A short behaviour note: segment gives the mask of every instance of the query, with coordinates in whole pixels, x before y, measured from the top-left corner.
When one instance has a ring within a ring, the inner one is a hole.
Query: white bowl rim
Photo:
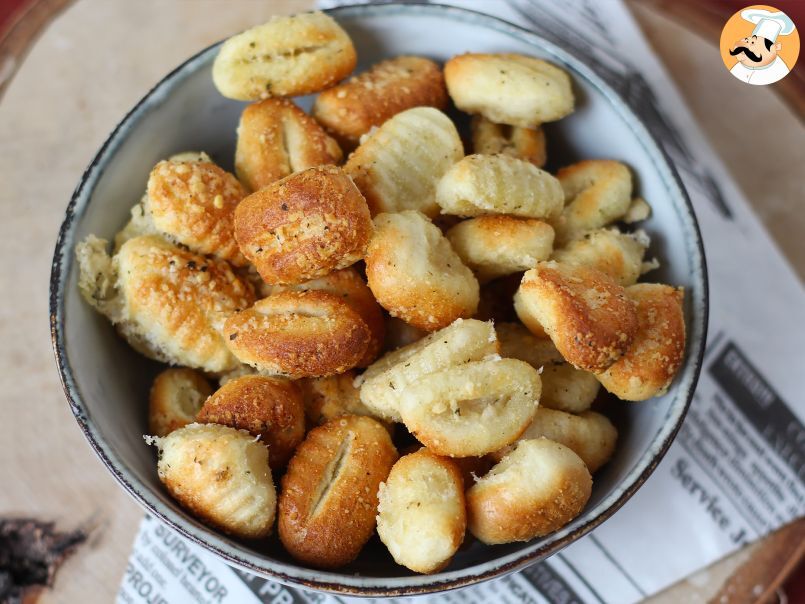
[[[592,509],[587,510],[571,524],[540,541],[510,554],[469,567],[435,574],[398,577],[369,577],[317,570],[269,559],[243,550],[196,521],[165,506],[150,489],[133,475],[92,423],[76,384],[68,356],[63,325],[65,314],[65,291],[73,260],[72,250],[75,232],[95,187],[107,164],[127,138],[127,133],[179,83],[212,58],[221,42],[216,43],[200,51],[166,75],[131,109],[110,134],[83,174],[70,200],[56,243],[50,281],[50,323],[52,344],[65,396],[79,425],[92,448],[123,488],[146,510],[187,538],[219,556],[232,565],[284,584],[344,595],[369,596],[406,596],[438,592],[467,586],[514,572],[551,555],[597,527],[623,505],[647,479],[660,462],[680,427],[691,401],[703,361],[708,315],[708,282],[703,243],[693,207],[673,163],[642,122],[615,91],[579,58],[529,30],[493,16],[459,7],[435,4],[412,4],[399,2],[371,5],[349,5],[324,10],[334,17],[388,16],[397,14],[437,16],[485,26],[529,44],[552,55],[602,93],[637,136],[669,190],[675,209],[686,226],[687,249],[692,255],[694,290],[698,297],[692,300],[691,330],[685,364],[672,389],[677,395],[671,405],[665,422],[647,450],[619,485]]]

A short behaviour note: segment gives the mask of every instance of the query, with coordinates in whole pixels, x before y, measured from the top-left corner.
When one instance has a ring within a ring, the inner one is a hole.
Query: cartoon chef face
[[[756,35],[740,39],[735,43],[730,51],[730,55],[735,56],[740,63],[747,67],[752,68],[763,67],[773,62],[781,49],[781,43],[775,43],[764,37]]]

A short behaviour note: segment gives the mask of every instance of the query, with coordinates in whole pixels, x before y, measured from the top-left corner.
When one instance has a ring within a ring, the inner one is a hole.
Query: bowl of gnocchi
[[[122,119],[85,172],[70,203],[56,244],[51,285],[51,325],[55,353],[67,400],[90,444],[115,478],[149,513],[232,565],[284,583],[347,595],[396,596],[438,592],[485,581],[538,562],[595,529],[643,485],[673,440],[692,398],[702,359],[708,309],[705,259],[694,212],[672,164],[635,114],[594,70],[560,47],[504,21],[456,7],[394,4],[350,7],[274,18],[201,51],[165,77]]]

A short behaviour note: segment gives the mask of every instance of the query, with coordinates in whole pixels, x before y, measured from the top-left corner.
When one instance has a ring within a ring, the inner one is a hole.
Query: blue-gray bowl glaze
[[[674,438],[692,398],[701,365],[707,324],[707,278],[702,244],[693,209],[673,166],[644,126],[621,98],[583,62],[555,45],[515,25],[472,11],[436,5],[391,4],[343,7],[328,11],[353,36],[362,69],[381,59],[401,54],[419,54],[443,61],[462,52],[520,52],[545,58],[568,69],[574,80],[578,108],[573,115],[547,127],[549,141],[561,141],[561,152],[551,159],[553,167],[584,158],[615,158],[633,167],[638,191],[653,206],[652,218],[641,225],[653,237],[652,251],[663,264],[649,279],[685,286],[688,339],[686,360],[668,395],[639,404],[618,403],[615,419],[621,433],[615,458],[596,475],[592,497],[583,514],[558,532],[533,542],[490,547],[474,542],[465,545],[446,570],[430,576],[415,575],[396,565],[375,538],[355,563],[339,572],[317,571],[300,566],[283,551],[276,538],[258,544],[233,540],[203,525],[181,509],[163,489],[157,477],[154,451],[143,443],[142,434],[146,432],[148,387],[159,366],[135,354],[107,322],[80,299],[73,255],[74,245],[90,233],[109,238],[127,221],[129,209],[142,194],[150,169],[157,161],[173,153],[191,149],[208,151],[223,167],[231,167],[237,121],[244,104],[221,97],[213,87],[210,70],[218,45],[205,49],[168,74],[120,122],[89,165],[71,199],[57,241],[51,274],[50,321],[55,355],[67,400],[89,443],[115,478],[143,507],[188,538],[236,566],[282,582],[343,594],[393,596],[435,592],[469,585],[515,571],[551,555],[595,528],[620,508],[648,478]],[[310,97],[299,102],[309,108]]]

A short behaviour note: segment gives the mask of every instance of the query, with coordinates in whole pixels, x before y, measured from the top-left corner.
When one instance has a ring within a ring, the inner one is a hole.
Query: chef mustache
[[[731,56],[735,56],[743,52],[751,61],[755,62],[759,62],[763,59],[761,56],[754,53],[746,47],[740,46],[728,52]]]

